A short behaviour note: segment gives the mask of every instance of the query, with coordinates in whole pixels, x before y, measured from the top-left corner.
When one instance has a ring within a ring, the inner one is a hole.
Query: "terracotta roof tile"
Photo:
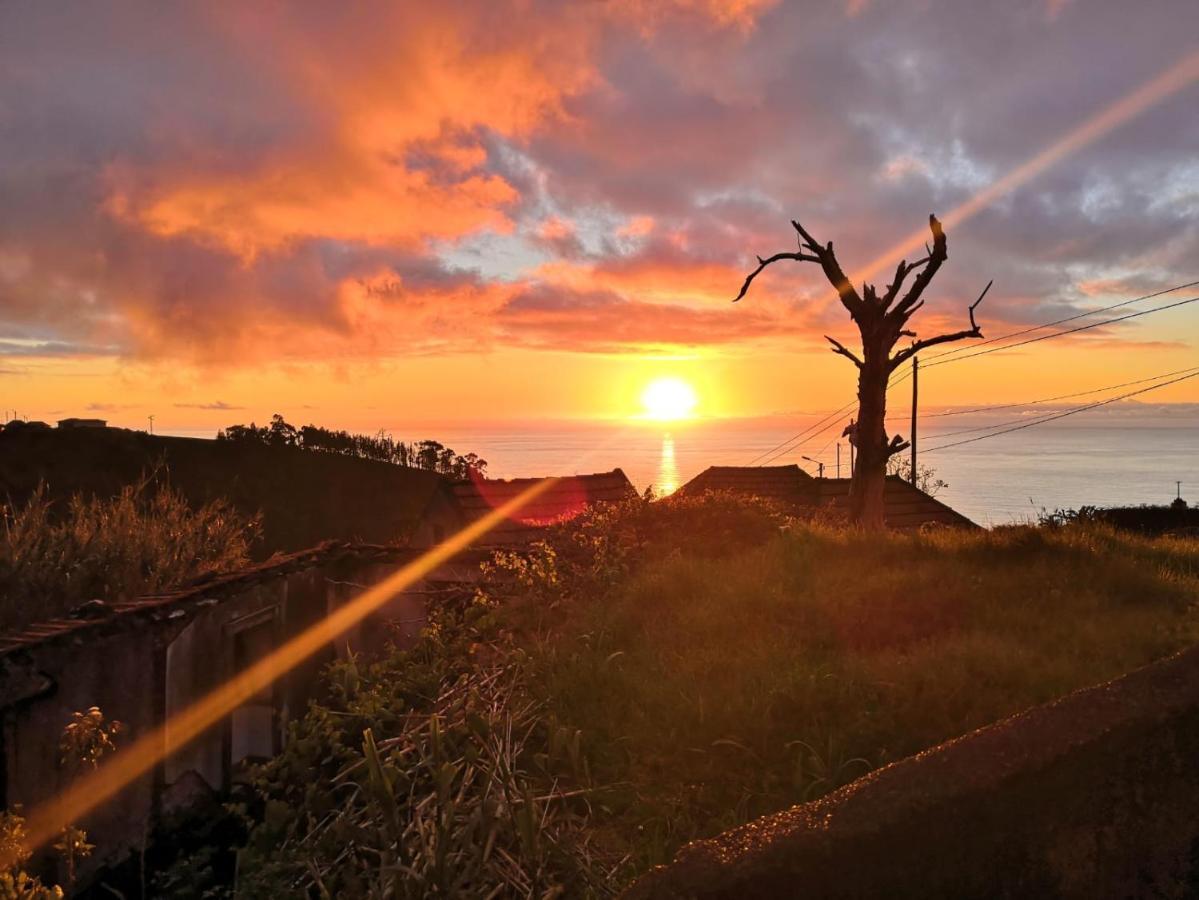
[[[795,464],[778,466],[739,467],[727,466],[712,466],[681,487],[677,493],[684,495],[699,493],[710,490],[747,494],[780,501],[786,503],[810,503],[812,487],[815,480]]]
[[[548,525],[573,518],[591,504],[618,502],[636,497],[636,491],[622,470],[618,468],[610,472],[562,477],[513,516],[495,527],[478,542],[484,546],[514,546],[529,543]],[[476,479],[456,483],[451,487],[455,501],[466,522],[475,521],[544,479],[538,478],[505,479]]]
[[[376,559],[384,561],[415,555],[416,551],[390,546],[326,542],[314,548],[275,557],[265,563],[207,578],[200,583],[170,592],[140,597],[133,600],[115,602],[78,617],[59,618],[31,624],[19,630],[0,635],[0,657],[68,637],[78,638],[102,633],[107,630],[136,627],[148,617],[160,619],[164,611],[190,611],[235,595],[255,585],[320,565],[325,565],[344,559]]]
[[[706,490],[723,490],[774,499],[790,504],[799,511],[822,507],[840,511],[847,510],[850,479],[813,479],[796,465],[764,467],[710,467],[679,489],[679,494],[697,493]],[[966,517],[905,481],[895,476],[888,476],[884,490],[885,518],[889,526],[902,529],[919,527],[928,524],[938,524],[962,527],[978,527]]]

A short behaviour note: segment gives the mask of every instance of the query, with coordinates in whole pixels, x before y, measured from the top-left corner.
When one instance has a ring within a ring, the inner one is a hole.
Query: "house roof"
[[[812,487],[815,480],[795,464],[777,466],[711,466],[680,488],[676,493],[683,495],[694,494],[709,490],[734,492],[776,500],[785,503],[811,503]]]
[[[910,529],[930,524],[974,528],[980,527],[958,512],[898,476],[889,475],[886,479],[884,490],[884,515],[887,526],[896,529]],[[817,489],[817,505],[840,511],[848,511],[850,479],[813,479]]]
[[[385,562],[404,561],[419,555],[417,551],[397,547],[329,541],[313,548],[286,555],[277,556],[266,562],[230,572],[203,576],[190,583],[170,591],[139,596],[130,600],[107,603],[96,601],[80,606],[73,614],[28,625],[0,635],[0,663],[23,650],[39,645],[66,640],[79,641],[100,634],[140,627],[149,622],[188,617],[197,610],[243,592],[255,585],[283,577],[292,573],[349,559]]]
[[[479,546],[522,546],[534,539],[546,526],[575,517],[589,505],[623,501],[637,496],[637,492],[623,471],[619,467],[609,472],[561,477],[514,516],[499,524],[478,541]],[[473,522],[512,499],[543,479],[539,478],[521,478],[508,480],[477,478],[452,484],[451,490],[454,500],[466,522]]]
[[[679,489],[678,494],[693,494],[708,490],[722,490],[774,499],[788,504],[800,511],[827,508],[837,511],[847,511],[850,479],[828,479],[812,478],[795,465],[765,467],[710,467]],[[897,476],[887,476],[884,490],[885,518],[888,527],[899,529],[914,528],[929,524],[948,525],[962,527],[979,527],[963,515]]]

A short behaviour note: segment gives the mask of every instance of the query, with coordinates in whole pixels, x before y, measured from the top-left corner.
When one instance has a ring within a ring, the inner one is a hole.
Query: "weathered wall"
[[[19,804],[28,811],[61,791],[73,776],[59,761],[58,741],[73,712],[98,705],[108,717],[126,724],[116,750],[156,727],[237,673],[233,638],[245,627],[269,623],[274,646],[297,634],[367,586],[378,583],[416,555],[411,551],[369,546],[329,545],[216,579],[206,585],[99,610],[92,619],[59,619],[0,640],[0,808]],[[231,768],[231,717],[187,745],[175,747],[162,765],[81,823],[98,849],[82,869],[82,877],[137,850],[155,817],[229,784]],[[424,581],[397,597],[342,638],[282,677],[272,688],[273,728],[282,740],[288,718],[301,715],[317,688],[319,670],[337,653],[381,648],[388,641],[411,642],[423,623],[430,582]],[[477,560],[464,559],[436,574],[454,580],[477,567]]]
[[[767,897],[1186,897],[1199,895],[1199,647],[1114,681],[1067,696],[878,771],[830,795],[683,848],[672,863],[643,876],[626,894],[628,900]]]
[[[9,807],[20,805],[27,810],[69,786],[74,773],[60,764],[59,739],[73,712],[98,706],[128,726],[120,740],[146,732],[161,721],[163,640],[172,630],[168,624],[158,633],[117,632],[101,636],[85,645],[68,644],[50,649],[39,657],[37,670],[49,679],[46,694],[3,710],[5,788],[4,801]],[[138,780],[121,795],[119,802],[106,805],[80,823],[98,846],[97,861],[120,857],[141,843],[148,810],[152,809],[156,776],[152,774]]]

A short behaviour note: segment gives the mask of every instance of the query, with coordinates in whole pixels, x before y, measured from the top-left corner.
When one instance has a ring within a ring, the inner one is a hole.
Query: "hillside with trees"
[[[260,517],[261,538],[250,551],[255,559],[306,548],[331,539],[384,543],[401,542],[411,534],[431,497],[443,482],[442,470],[395,464],[356,453],[312,451],[301,446],[245,439],[209,440],[149,435],[143,432],[110,429],[0,431],[0,498],[16,509],[28,501],[42,486],[55,514],[63,514],[73,495],[109,499],[149,475],[155,482],[169,483],[193,509],[220,499],[246,517]]]
[[[474,453],[459,454],[437,441],[428,439],[406,443],[395,439],[383,432],[371,435],[329,429],[310,424],[296,428],[276,413],[268,426],[235,424],[218,431],[217,440],[243,445],[247,444],[274,447],[292,447],[310,451],[337,454],[426,470],[459,480],[486,473],[487,462]]]

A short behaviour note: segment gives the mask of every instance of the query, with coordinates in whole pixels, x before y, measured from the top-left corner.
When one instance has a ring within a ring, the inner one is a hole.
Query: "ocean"
[[[1106,416],[1049,423],[945,449],[937,447],[979,436],[998,422],[1020,421],[1020,413],[941,420],[921,427],[919,464],[930,466],[947,485],[936,496],[983,526],[1030,520],[1043,510],[1111,505],[1162,504],[1173,500],[1180,480],[1184,498],[1199,504],[1199,409],[1189,406],[1181,413],[1168,416]],[[488,461],[488,476],[504,478],[585,473],[622,468],[639,491],[649,486],[667,494],[710,465],[748,465],[816,420],[810,417],[766,423],[708,421],[682,424],[620,423],[537,423],[521,426],[443,427],[409,435],[410,429],[394,428],[395,437],[433,437],[461,453],[473,451]],[[849,450],[837,427],[773,459],[772,464],[797,463],[815,476],[818,466],[802,456],[825,462],[825,476],[837,476],[837,444],[840,440],[841,476],[849,475]],[[1041,408],[1025,415],[1040,416],[1052,411]]]

